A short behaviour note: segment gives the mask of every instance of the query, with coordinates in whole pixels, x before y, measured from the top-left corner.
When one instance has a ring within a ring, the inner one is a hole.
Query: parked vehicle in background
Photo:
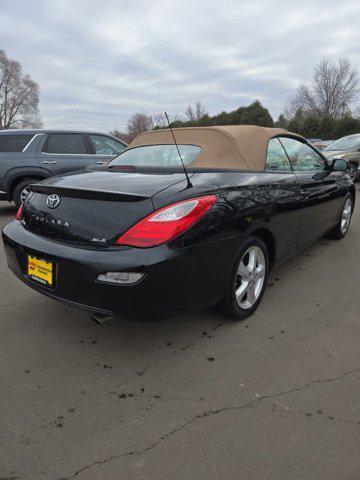
[[[340,159],[330,162],[301,137],[285,130],[248,126],[238,126],[179,128],[174,130],[178,146],[169,130],[158,130],[138,135],[126,150],[107,165],[66,176],[49,179],[30,187],[31,191],[13,222],[5,226],[3,234],[8,266],[21,281],[42,294],[103,315],[159,316],[220,303],[226,315],[241,319],[251,315],[259,305],[267,283],[268,273],[276,262],[288,257],[327,233],[338,239],[346,236],[355,203],[355,188],[349,174],[349,162]]]
[[[348,161],[350,165],[352,178],[357,182],[360,178],[360,134],[355,134],[343,137],[333,142],[329,145],[323,149],[323,153],[330,159],[340,158]]]
[[[108,134],[92,132],[56,130],[1,130],[0,135],[0,200],[14,201],[17,206],[21,204],[28,192],[27,188],[29,184],[35,183],[49,177],[75,171],[91,165],[106,163],[119,154],[127,147],[126,143]]]
[[[334,142],[334,140],[321,140],[313,143],[313,145],[317,148],[322,151],[325,147],[329,146],[330,144]]]

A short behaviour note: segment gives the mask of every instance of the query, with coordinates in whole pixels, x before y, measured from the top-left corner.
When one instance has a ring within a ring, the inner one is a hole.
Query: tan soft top
[[[187,144],[200,146],[203,150],[191,165],[195,167],[203,167],[237,169],[256,171],[263,171],[265,167],[266,155],[269,140],[279,135],[294,135],[284,129],[276,128],[268,128],[250,125],[232,126],[194,127],[177,128],[173,129],[178,144]],[[161,144],[174,144],[173,138],[169,129],[160,129],[138,135],[130,144],[129,148],[148,145]]]

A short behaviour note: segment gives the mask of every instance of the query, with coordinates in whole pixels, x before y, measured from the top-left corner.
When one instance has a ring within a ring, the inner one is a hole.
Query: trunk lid
[[[107,246],[131,226],[154,210],[152,201],[152,197],[163,190],[178,183],[185,182],[183,173],[144,173],[111,171],[107,170],[86,172],[60,177],[54,177],[31,187],[32,192],[24,208],[23,223],[25,228],[38,235],[57,240],[89,245]],[[49,197],[55,195],[59,198],[59,203],[48,201]]]

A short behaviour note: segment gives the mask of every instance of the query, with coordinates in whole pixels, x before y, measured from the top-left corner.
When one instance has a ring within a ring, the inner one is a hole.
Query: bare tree
[[[118,129],[114,129],[114,130],[109,132],[110,134],[111,135],[127,143],[130,143],[133,138],[129,134]]]
[[[200,99],[195,104],[195,105],[194,109],[193,107],[189,105],[186,110],[185,113],[186,116],[189,121],[197,121],[204,117],[204,116],[208,114],[208,113],[205,108]]]
[[[188,121],[195,121],[196,119],[194,109],[190,105],[186,108],[185,113],[186,116]]]
[[[127,131],[125,132],[118,129],[115,129],[109,133],[114,136],[128,143],[129,143],[139,134],[153,129],[154,123],[153,117],[145,113],[138,112],[133,114],[128,121],[127,127]]]
[[[166,128],[168,125],[167,120],[164,113],[154,114],[154,126],[161,128]],[[169,117],[170,122],[173,120]]]
[[[350,61],[346,58],[339,58],[336,63],[325,58],[315,67],[312,80],[310,86],[305,84],[300,85],[295,95],[290,101],[286,109],[285,113],[288,118],[293,117],[296,112],[300,110],[307,116],[323,116],[335,118],[340,118],[350,112],[350,105],[358,98],[359,92],[359,81],[358,72],[352,68]]]
[[[151,130],[153,127],[153,119],[151,115],[144,113],[137,112],[132,115],[128,121],[127,130],[128,128],[128,134],[134,137],[139,134]]]
[[[4,51],[0,49],[0,129],[39,127],[42,125],[39,115],[38,107],[39,101],[39,86],[28,74],[23,74],[21,64],[13,60],[9,59]]]
[[[164,128],[168,128],[168,123],[164,113],[158,113],[160,114],[155,114],[153,118],[154,120],[154,127]],[[182,117],[177,114],[168,114],[169,119],[170,123],[171,124],[175,122],[183,120],[180,118]]]
[[[109,133],[123,140],[129,144],[138,134],[152,130],[155,128],[168,128],[168,123],[164,113],[155,114],[153,116],[144,112],[137,112],[132,114],[127,123],[127,130],[126,132],[116,129]],[[200,101],[195,104],[194,113],[194,119],[201,119],[206,113],[205,109]],[[178,114],[169,115],[170,124],[183,120]]]

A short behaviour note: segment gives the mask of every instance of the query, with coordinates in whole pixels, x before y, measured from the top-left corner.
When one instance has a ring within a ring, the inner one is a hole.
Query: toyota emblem
[[[48,196],[47,201],[47,206],[52,209],[56,208],[60,203],[60,198],[59,196],[55,194],[52,194]]]

